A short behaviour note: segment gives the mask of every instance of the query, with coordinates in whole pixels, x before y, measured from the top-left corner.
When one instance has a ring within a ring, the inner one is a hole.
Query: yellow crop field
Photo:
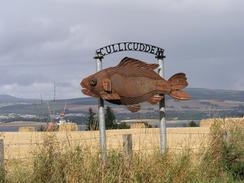
[[[226,126],[227,127],[232,125],[235,124],[243,128],[244,128],[244,118],[223,118],[225,119],[220,118],[216,118],[214,119],[204,119],[200,121],[200,127],[209,127],[215,123],[219,123]]]
[[[5,159],[17,159],[22,158],[24,159],[30,157],[34,151],[38,150],[38,148],[43,142],[44,138],[50,135],[53,135],[64,149],[67,148],[72,148],[78,145],[82,147],[87,148],[93,151],[99,151],[99,131],[60,131],[58,132],[8,132],[0,133],[0,138],[4,140],[4,155]],[[167,128],[167,146],[170,151],[175,151],[187,148],[198,151],[199,150],[203,150],[208,144],[210,134],[210,127],[214,122],[223,124],[226,126],[230,126],[230,124],[237,124],[243,129],[244,119],[242,118],[231,118],[229,119],[215,119],[205,120],[201,121],[201,127],[187,128]],[[158,128],[140,128],[136,129],[106,130],[107,150],[122,150],[123,141],[121,137],[125,134],[132,134],[132,139],[133,151],[153,151],[159,149],[160,143],[160,133]]]
[[[167,128],[167,141],[168,151],[163,154],[159,153],[160,136],[158,128],[147,128],[116,130],[107,130],[106,133],[108,153],[106,163],[101,160],[101,154],[95,152],[99,152],[99,131],[71,131],[47,132],[12,132],[0,133],[4,143],[4,158],[3,170],[5,174],[1,177],[9,182],[50,182],[49,179],[53,182],[86,182],[97,182],[104,180],[103,182],[120,182],[124,177],[128,176],[128,180],[135,180],[135,177],[147,182],[161,182],[162,178],[167,180],[172,178],[173,182],[192,182],[189,180],[194,180],[194,182],[209,182],[217,177],[219,182],[230,182],[234,178],[238,179],[242,172],[243,154],[243,120],[229,120],[215,119],[214,124],[221,124],[208,127],[176,128]],[[133,154],[120,153],[123,151],[123,135],[132,134],[132,144]],[[226,165],[229,169],[225,170]],[[3,151],[0,149],[1,155]],[[233,172],[231,175],[230,170]]]
[[[71,148],[79,145],[85,148],[88,148],[94,151],[99,150],[99,131],[64,131],[62,132],[9,132],[1,133],[1,138],[4,139],[4,145],[5,159],[16,159],[22,158],[24,159],[30,157],[35,150],[42,144],[44,137],[50,135],[54,135],[59,143],[65,148]],[[117,150],[122,149],[122,134],[132,134],[133,150],[136,151],[150,151],[154,150],[159,149],[160,140],[159,129],[157,128],[143,128],[141,129],[108,130],[106,132],[107,142],[107,146],[108,150]],[[201,127],[194,128],[167,128],[167,142],[168,148],[174,150],[178,150],[182,148],[186,148],[197,149],[204,147],[207,143],[209,134],[209,128]]]

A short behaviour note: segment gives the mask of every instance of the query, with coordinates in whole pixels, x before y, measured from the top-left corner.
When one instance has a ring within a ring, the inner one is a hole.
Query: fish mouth
[[[90,95],[90,90],[89,90],[85,88],[86,89],[83,89],[81,90],[83,94],[88,95]]]
[[[83,79],[80,84],[82,88],[82,90],[81,90],[83,94],[87,95],[88,96],[97,97],[97,95],[92,92],[90,87],[89,80],[87,79]]]
[[[80,84],[82,88],[87,89],[89,89],[89,84],[87,79],[83,79]]]
[[[98,98],[98,95],[97,95],[89,90],[89,89],[88,89],[85,88],[81,90],[84,95],[85,93],[85,95]]]

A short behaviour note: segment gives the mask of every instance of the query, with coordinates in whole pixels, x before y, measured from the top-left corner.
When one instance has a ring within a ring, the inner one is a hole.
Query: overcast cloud
[[[56,82],[57,98],[65,98],[82,97],[79,84],[82,78],[95,71],[94,53],[96,49],[111,43],[125,41],[135,41],[149,43],[164,48],[167,57],[165,61],[166,73],[167,78],[177,72],[186,72],[191,87],[244,90],[244,50],[244,25],[243,21],[244,15],[244,0],[157,0],[153,1],[139,0],[91,0],[87,1],[77,0],[41,0],[37,1],[29,0],[10,0],[0,2],[0,70],[1,74],[0,85],[0,94],[10,94],[18,97],[33,98],[39,98],[41,94],[43,98],[50,99],[53,95],[53,82]],[[104,67],[116,65],[123,56],[133,56],[151,62],[156,60],[150,55],[139,53],[123,53],[107,56],[104,61]]]

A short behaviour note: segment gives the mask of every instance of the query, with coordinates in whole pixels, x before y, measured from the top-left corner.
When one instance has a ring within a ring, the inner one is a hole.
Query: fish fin
[[[139,104],[135,104],[133,105],[129,105],[127,106],[129,111],[134,112],[138,112],[140,109],[140,105]]]
[[[111,80],[109,79],[104,79],[102,82],[103,89],[107,92],[111,92],[112,91],[112,87]]]
[[[132,58],[126,57],[122,59],[118,66],[121,67],[126,67],[141,68],[153,70],[155,69],[160,65],[156,64],[146,64],[148,63]]]
[[[87,89],[82,89],[82,93],[89,96],[98,98],[99,96],[93,93]]]
[[[148,99],[148,102],[151,104],[157,104],[165,97],[160,95],[159,95],[156,95],[152,96],[152,97]]]
[[[178,73],[174,75],[167,81],[169,82],[171,86],[171,90],[169,94],[172,97],[179,100],[187,100],[191,98],[189,94],[187,92],[180,90],[184,88],[188,85],[188,84],[186,76],[184,73]]]
[[[171,86],[171,90],[179,90],[185,88],[188,84],[186,76],[184,73],[178,73],[174,75],[168,80]]]
[[[187,92],[180,90],[176,90],[172,91],[168,94],[175,99],[180,100],[189,100],[191,98],[189,94]]]
[[[149,69],[154,70],[159,67],[159,64],[147,64]]]
[[[103,98],[105,100],[120,100],[120,96],[116,93],[110,93],[112,94],[104,92],[100,92],[101,98]]]

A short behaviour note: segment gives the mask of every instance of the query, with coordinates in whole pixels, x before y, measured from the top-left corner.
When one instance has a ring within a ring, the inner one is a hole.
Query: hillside
[[[20,102],[24,100],[25,99],[21,99],[8,95],[0,95],[0,103],[5,103]]]
[[[168,96],[166,102],[167,114],[168,119],[200,119],[209,117],[242,116],[244,113],[244,91],[218,90],[194,88],[186,89],[192,97],[192,99],[187,101],[176,101],[169,97]],[[96,112],[97,110],[97,99],[89,97],[57,100],[55,102],[51,101],[45,101],[25,99],[21,99],[7,95],[0,95],[0,121],[11,121],[17,118],[17,119],[26,120],[26,115],[33,120],[40,120],[47,119],[50,113],[54,113],[57,114],[63,110],[66,103],[66,116],[70,118],[70,120],[75,120],[80,121],[85,119],[90,107]],[[109,105],[112,107],[116,114],[117,119],[144,118],[158,118],[158,105],[151,105],[147,103],[142,103],[140,112],[134,113],[129,112],[125,106],[115,105],[105,102],[105,105]]]
[[[0,104],[5,104],[5,103],[9,104],[22,103],[33,103],[39,100],[35,99],[30,99],[18,98],[10,95],[4,94],[0,94]]]
[[[186,90],[191,96],[193,101],[194,100],[227,100],[244,102],[244,91],[229,90],[215,89],[195,88],[187,88]],[[57,103],[64,104],[62,103],[73,104],[92,105],[96,104],[97,102],[95,98],[87,97],[83,97],[85,98],[78,98],[66,99],[56,100]],[[27,103],[40,102],[40,100],[36,99],[29,99],[17,98],[13,96],[7,95],[0,95],[0,103]]]
[[[244,91],[226,90],[217,89],[213,89],[195,88],[190,88],[185,90],[188,92],[189,92],[192,97],[192,99],[197,100],[228,100],[244,102]]]

